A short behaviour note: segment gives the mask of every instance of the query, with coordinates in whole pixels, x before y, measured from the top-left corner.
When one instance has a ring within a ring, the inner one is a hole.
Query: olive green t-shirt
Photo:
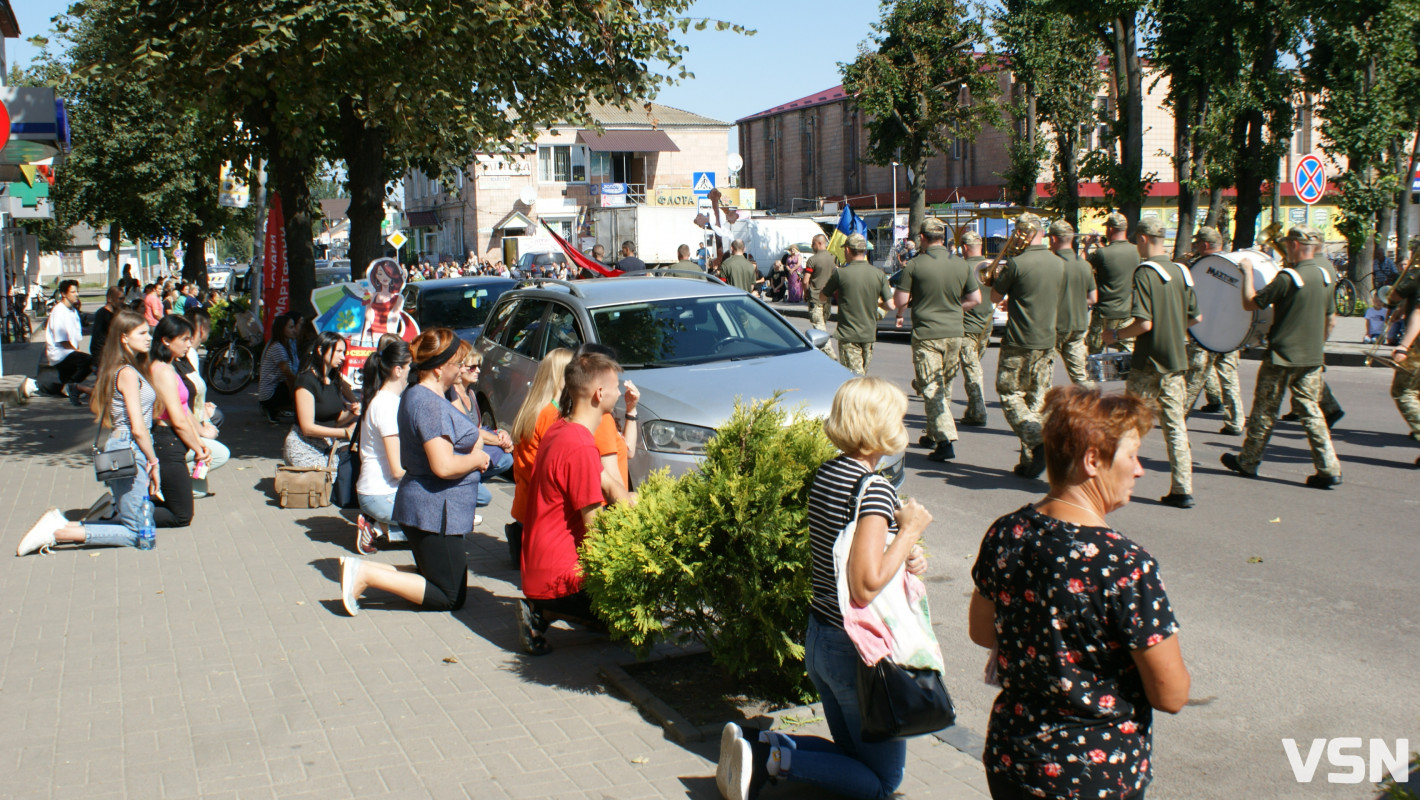
[[[1167,374],[1187,370],[1188,357],[1186,348],[1188,321],[1198,315],[1197,298],[1183,268],[1164,256],[1157,256],[1143,261],[1134,273],[1132,315],[1136,320],[1148,320],[1152,322],[1151,330],[1136,337],[1133,364],[1148,363],[1159,373]],[[1169,276],[1167,282],[1151,264],[1159,265]]]
[[[704,271],[697,261],[690,260],[680,260],[671,266],[671,269],[689,271]]]
[[[829,279],[824,291],[830,298],[837,296],[838,318],[835,335],[838,340],[851,343],[870,343],[876,341],[879,300],[891,301],[893,291],[885,274],[866,260],[856,260],[836,269]]]
[[[1404,302],[1403,314],[1408,317],[1414,310],[1420,299],[1420,266],[1413,266],[1396,281],[1392,288],[1388,304],[1389,308],[1395,308]]]
[[[831,252],[824,250],[809,257],[805,267],[811,271],[808,280],[808,298],[811,303],[818,303],[819,299],[830,278],[838,267],[837,259]]]
[[[979,289],[979,284],[972,269],[965,260],[951,255],[944,245],[934,244],[908,262],[899,279],[898,290],[909,293],[909,304],[912,314],[912,340],[955,338],[965,336],[962,301],[966,296]]]
[[[1045,245],[1032,245],[1019,255],[1008,259],[1006,265],[992,288],[1008,298],[1007,311],[1009,317],[1002,343],[1032,350],[1053,349],[1056,345],[1056,320],[1064,274],[1062,263]]]
[[[732,255],[725,258],[720,265],[720,269],[723,280],[730,285],[748,292],[752,290],[757,274],[757,269],[748,259],[741,255]]]
[[[1267,286],[1256,292],[1255,301],[1260,308],[1273,307],[1273,320],[1268,336],[1269,356],[1272,363],[1280,366],[1311,367],[1323,365],[1328,319],[1334,312],[1334,292],[1326,262],[1322,259],[1313,258],[1301,262],[1289,270],[1281,270]],[[1301,278],[1300,287],[1294,275]]]
[[[1057,316],[1057,334],[1072,334],[1088,330],[1089,325],[1088,294],[1097,288],[1090,265],[1069,248],[1054,252],[1064,263],[1064,279]]]
[[[967,336],[977,336],[984,330],[992,325],[994,313],[994,306],[991,301],[989,288],[981,284],[982,299],[980,303],[964,312],[964,331]],[[968,262],[974,277],[980,278],[980,273],[977,267],[988,262],[977,258]]]
[[[1130,316],[1131,299],[1135,270],[1141,264],[1137,248],[1127,241],[1111,242],[1092,253],[1088,260],[1093,269],[1098,292],[1096,307],[1104,319],[1122,319]]]

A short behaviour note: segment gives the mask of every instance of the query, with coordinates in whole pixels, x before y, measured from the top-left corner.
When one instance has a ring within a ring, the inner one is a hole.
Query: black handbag
[[[335,452],[335,473],[330,500],[332,505],[345,510],[359,510],[357,486],[359,478],[358,458],[353,447],[339,448]]]
[[[96,479],[104,483],[132,479],[137,473],[136,461],[131,446],[120,449],[108,451],[100,450],[98,446],[99,435],[103,432],[100,425],[92,448]]]
[[[904,668],[885,657],[871,667],[858,660],[857,691],[861,723],[861,736],[865,742],[877,742],[895,738],[927,734],[952,726],[956,718],[953,702],[939,672],[935,670]]]

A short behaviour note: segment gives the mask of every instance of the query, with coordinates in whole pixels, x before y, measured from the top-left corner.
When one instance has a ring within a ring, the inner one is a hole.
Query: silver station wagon
[[[708,440],[732,414],[736,397],[749,401],[768,398],[782,390],[785,407],[803,406],[808,415],[827,417],[835,391],[853,374],[821,351],[829,336],[818,330],[801,332],[763,302],[710,276],[653,270],[643,275],[565,282],[545,279],[528,281],[500,297],[475,345],[484,358],[477,390],[484,426],[510,429],[544,354],[558,347],[574,349],[587,341],[610,346],[641,394],[638,412],[641,428],[637,451],[631,454],[629,469],[633,485],[664,466],[677,475],[698,466]],[[903,455],[882,460],[880,471],[897,486],[903,478]]]

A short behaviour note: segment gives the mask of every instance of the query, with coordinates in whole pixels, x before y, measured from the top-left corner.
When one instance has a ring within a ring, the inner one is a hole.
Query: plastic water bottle
[[[139,550],[153,550],[156,542],[155,533],[154,506],[145,485],[139,512],[138,545]]]

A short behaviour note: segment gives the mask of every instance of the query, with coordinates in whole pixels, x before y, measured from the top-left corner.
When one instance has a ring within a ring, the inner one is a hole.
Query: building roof
[[[21,34],[19,26],[11,5],[10,0],[0,0],[0,34],[7,38],[18,38]]]
[[[655,103],[639,103],[626,108],[592,101],[588,104],[587,113],[591,118],[605,128],[634,128],[638,127],[653,128],[693,127],[731,127],[729,123],[676,108]]]
[[[663,130],[606,130],[604,134],[598,135],[589,129],[578,132],[578,140],[585,143],[592,152],[679,152],[679,148]]]
[[[798,99],[739,119],[736,123],[740,123],[759,118],[774,115],[788,111],[807,108],[831,103],[847,98],[847,96],[841,84],[825,90],[808,95]]]

